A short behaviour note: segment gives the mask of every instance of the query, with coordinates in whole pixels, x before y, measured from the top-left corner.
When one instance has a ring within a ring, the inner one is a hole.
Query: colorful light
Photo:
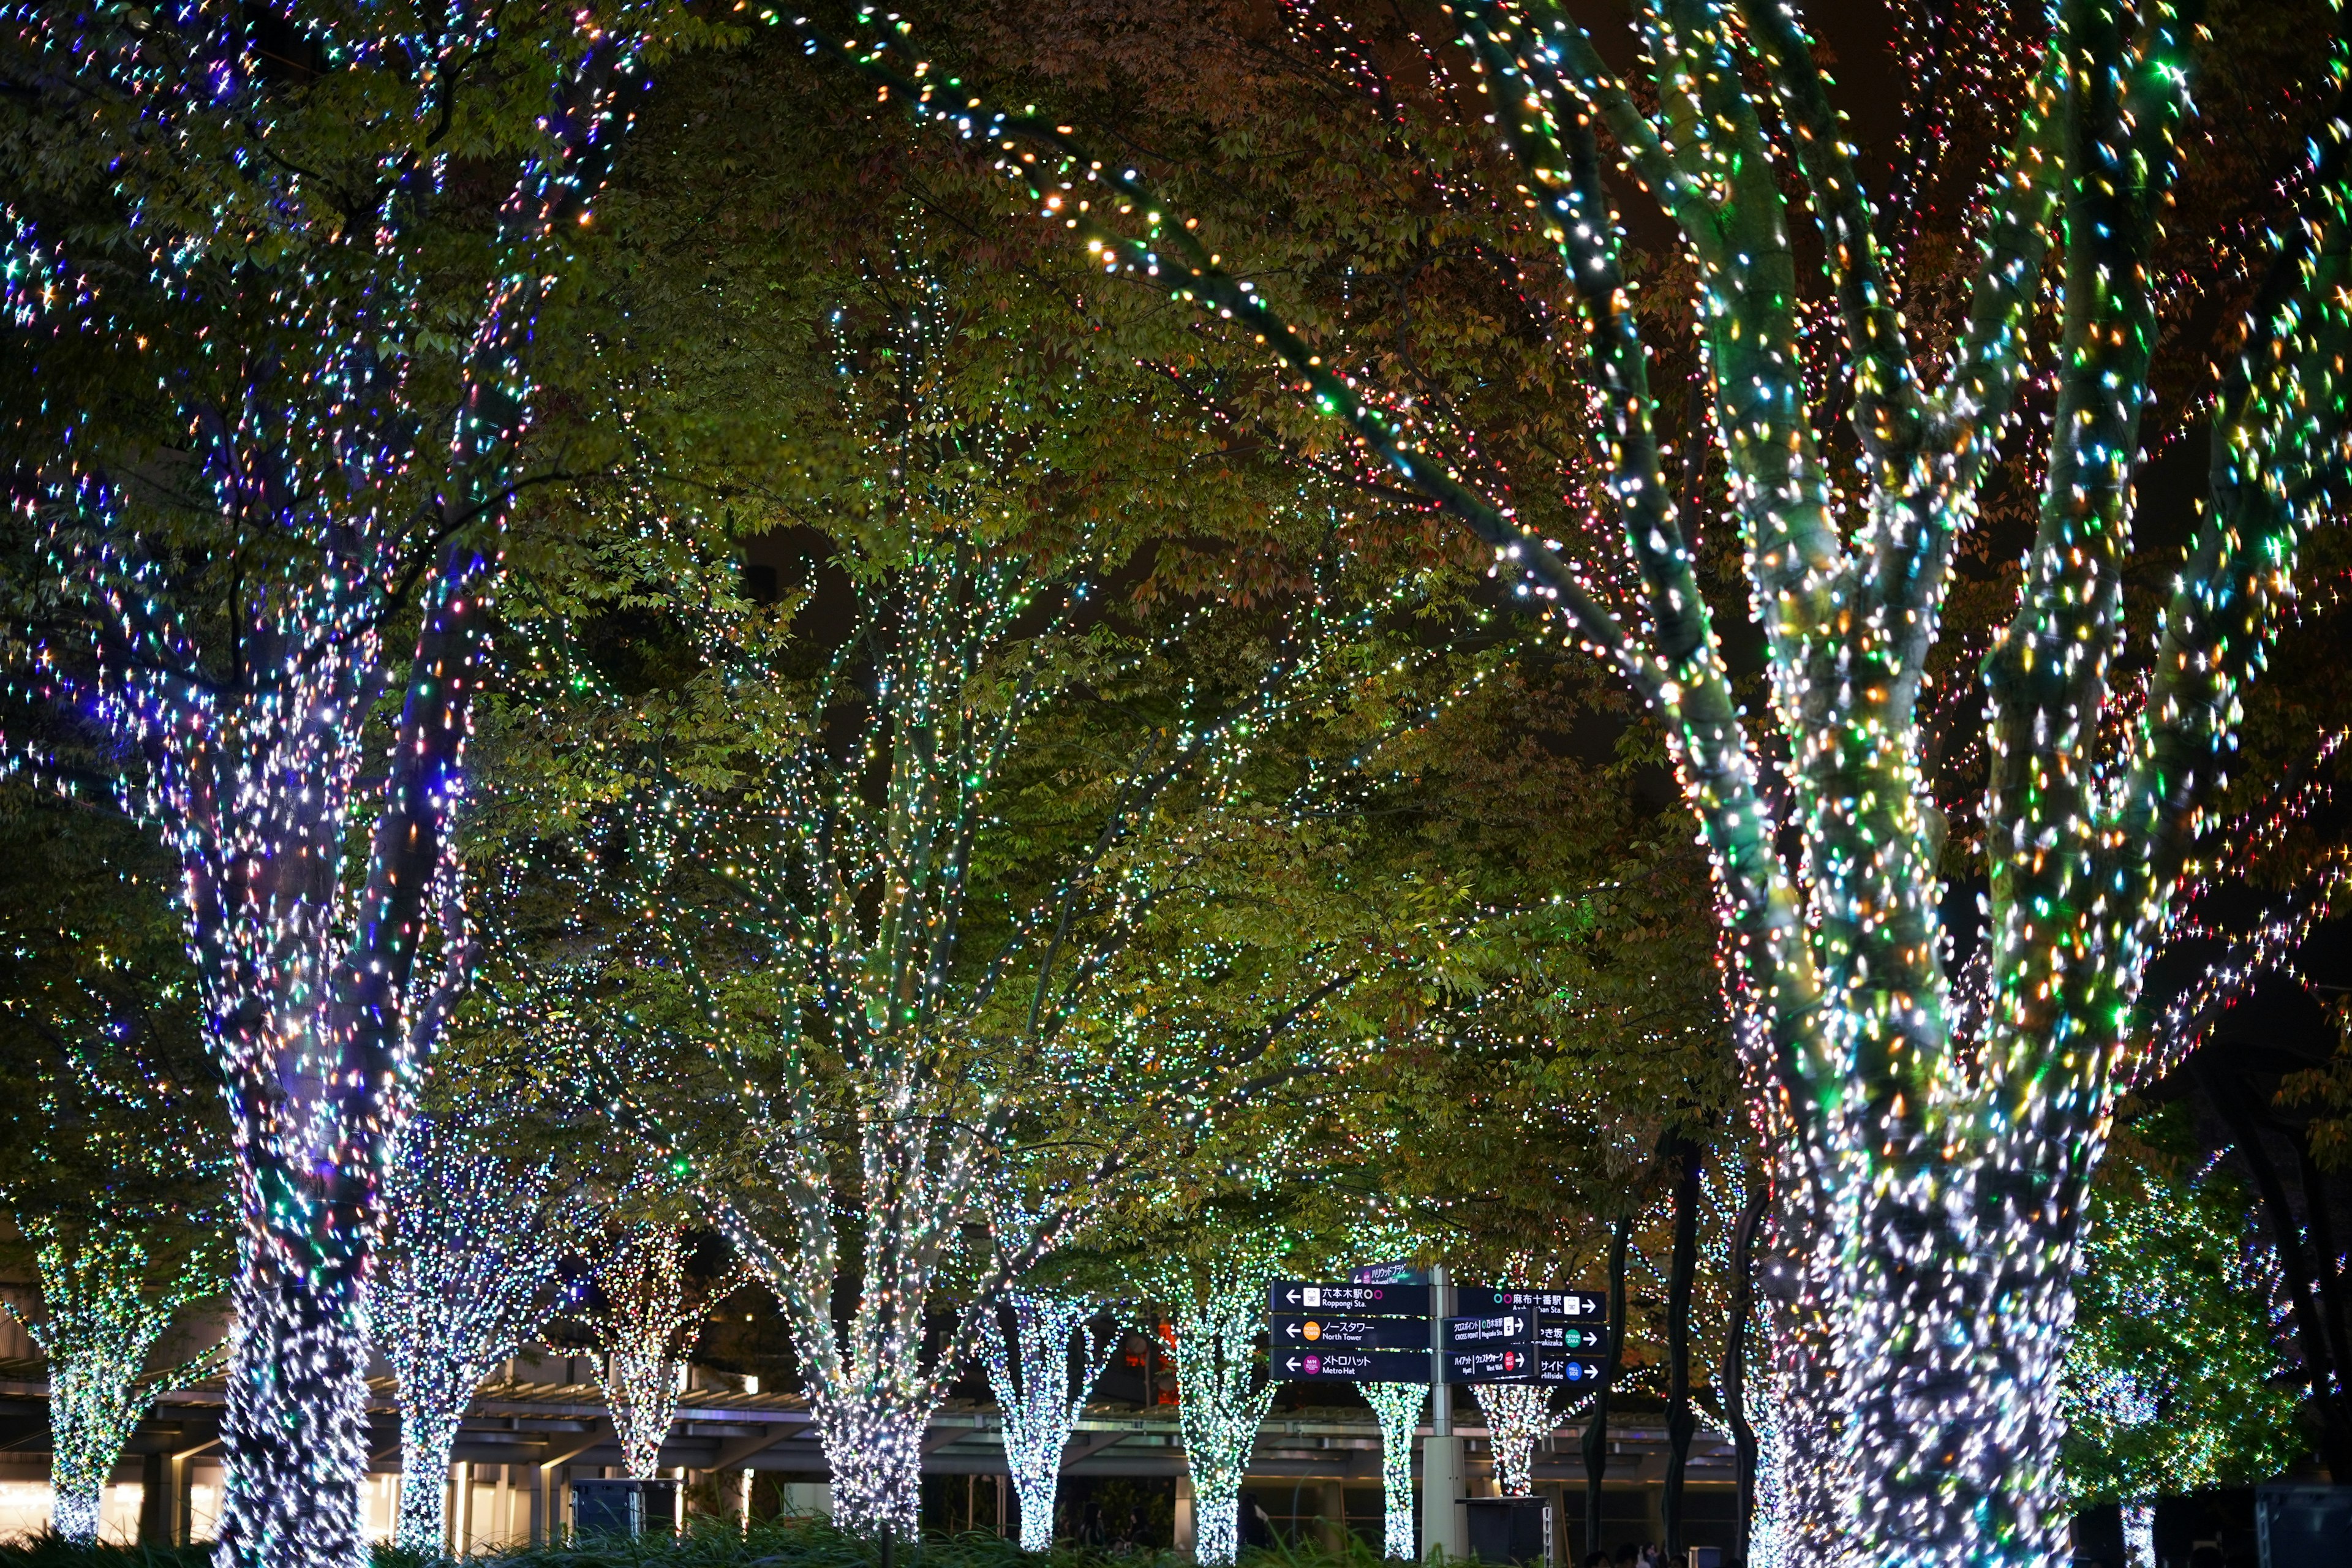
[[[1382,1444],[1383,1516],[1383,1557],[1407,1563],[1418,1555],[1412,1478],[1412,1447],[1423,1411],[1427,1405],[1430,1391],[1426,1384],[1371,1383],[1361,1385],[1361,1392],[1379,1420]]]
[[[47,1360],[53,1529],[69,1542],[96,1543],[104,1488],[152,1401],[152,1388],[142,1377],[149,1354],[180,1310],[210,1293],[213,1279],[201,1249],[183,1255],[158,1284],[156,1261],[126,1226],[102,1225],[74,1234],[57,1217],[34,1215],[19,1221],[27,1238],[38,1243],[34,1260],[40,1287],[40,1309],[13,1308]]]
[[[1058,1478],[1065,1448],[1083,1412],[1087,1394],[1099,1378],[1118,1342],[1116,1324],[1102,1331],[1090,1348],[1082,1334],[1086,1323],[1101,1310],[1101,1304],[1090,1299],[1015,1288],[1005,1292],[1004,1322],[982,1340],[982,1361],[999,1409],[1007,1465],[1020,1503],[1020,1547],[1040,1553],[1053,1549],[1057,1511]],[[1078,1338],[1074,1369],[1073,1337]]]
[[[388,1227],[383,1271],[372,1300],[371,1333],[397,1378],[401,1401],[402,1474],[396,1542],[404,1549],[436,1558],[448,1551],[446,1479],[458,1428],[480,1384],[535,1331],[555,1298],[558,1263],[580,1238],[582,1216],[556,1190],[552,1159],[520,1160],[489,1152],[484,1131],[419,1114],[403,1130],[385,1186]]]
[[[1306,342],[1124,162],[1098,158],[1052,121],[993,110],[955,79],[927,75],[891,30],[841,42],[796,19],[799,35],[890,88],[915,116],[1002,150],[996,167],[1117,275],[1155,281],[1262,344],[1308,402],[1495,549],[1496,564],[1653,705],[1714,861],[1758,1126],[1772,1150],[1780,1257],[1793,1289],[1775,1333],[1780,1415],[1804,1473],[1782,1504],[1809,1559],[1912,1568],[2039,1564],[2061,1549],[2058,1394],[2084,1194],[2128,1068],[2129,1020],[2147,954],[2163,940],[2185,864],[2309,521],[2343,481],[2348,126],[2330,118],[2314,132],[2305,213],[2278,237],[2272,274],[2215,398],[2213,489],[2169,595],[2139,691],[2117,698],[2123,579],[2154,322],[2147,260],[2178,162],[2193,39],[2171,6],[2060,5],[1989,206],[1968,318],[1938,374],[1918,368],[1850,147],[1794,14],[1771,0],[1679,0],[1639,13],[1641,91],[1621,80],[1580,26],[1546,0],[1512,10],[1481,1],[1454,7],[1496,126],[1525,177],[1515,197],[1560,253],[1580,296],[1605,481],[1641,585],[1642,623],[1630,626],[1590,594],[1579,567],[1428,453],[1323,346]],[[1982,813],[1990,871],[1990,999],[1980,1027],[1957,1033],[1940,924],[1942,822],[1924,787],[1916,711],[1951,564],[2023,380],[2044,258],[2056,250],[2065,277],[2045,486],[2014,619],[1985,664],[1992,775]],[[1645,345],[1605,179],[1613,163],[1664,205],[1695,267],[1701,350],[1788,767],[1786,816],[1768,795],[1662,459]],[[1839,321],[1862,465],[1850,484],[1832,478],[1810,408],[1788,174],[1803,177]],[[2340,39],[2324,62],[2331,88],[2346,76]]]

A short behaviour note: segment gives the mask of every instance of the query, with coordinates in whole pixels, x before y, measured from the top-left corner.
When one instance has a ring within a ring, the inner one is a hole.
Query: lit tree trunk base
[[[1795,1563],[1836,1568],[1856,1554],[1853,1529],[1854,1492],[1843,1447],[1844,1421],[1838,1397],[1835,1338],[1826,1306],[1838,1293],[1839,1227],[1826,1217],[1835,1213],[1801,1157],[1791,1152],[1780,1161],[1769,1280],[1771,1367],[1769,1417],[1759,1425],[1758,1521],[1750,1548],[1753,1568],[1778,1568]]]
[[[1880,1182],[1862,1204],[1859,1256],[1841,1312],[1837,1373],[1845,1405],[1844,1463],[1859,1499],[1854,1546],[1865,1562],[1889,1568],[2003,1568],[2053,1562],[2066,1548],[2059,1468],[2059,1373],[2073,1317],[2074,1218],[2038,1195],[2050,1188],[2031,1171],[2010,1175],[1924,1160],[1910,1172]]]
[[[1049,1552],[1054,1545],[1058,1493],[1058,1464],[1055,1475],[1043,1476],[1015,1472],[1012,1478],[1020,1512],[1019,1544],[1022,1552],[1036,1553]]]
[[[850,1405],[824,1397],[816,1410],[831,1477],[833,1521],[838,1529],[873,1538],[887,1531],[901,1540],[914,1540],[919,1532],[921,1441],[929,1421],[929,1406],[918,1410],[869,1405]]]
[[[1195,1561],[1204,1568],[1222,1568],[1235,1562],[1238,1554],[1238,1500],[1244,1477],[1242,1467],[1196,1463],[1192,1465],[1195,1508]]]
[[[1496,1484],[1501,1496],[1524,1497],[1533,1495],[1532,1460],[1536,1445],[1553,1427],[1551,1384],[1474,1385],[1473,1391],[1486,1419]]]
[[[1417,1426],[1429,1396],[1428,1388],[1419,1384],[1364,1384],[1360,1390],[1376,1413],[1381,1429],[1384,1510],[1383,1556],[1392,1561],[1410,1562],[1417,1556],[1412,1469],[1412,1445]]]
[[[228,1372],[228,1404],[223,1431],[227,1473],[215,1568],[367,1568],[371,1550],[362,1530],[367,1352],[363,1293],[348,1274],[331,1272],[315,1279],[283,1269],[272,1257],[248,1258],[232,1293],[236,1325]]]
[[[1033,1552],[1050,1550],[1054,1538],[1062,1455],[1084,1409],[1085,1399],[1108,1359],[1117,1334],[1106,1332],[1089,1348],[1083,1329],[1094,1308],[1089,1300],[1016,1289],[1008,1292],[1004,1309],[983,1341],[982,1358],[1002,1415],[1004,1458],[1021,1504],[1021,1547]],[[1083,1373],[1072,1374],[1072,1342],[1075,1335],[1084,1361]]]
[[[100,1526],[103,1486],[78,1478],[70,1482],[52,1477],[51,1527],[57,1535],[68,1542],[79,1545],[94,1545],[98,1542]]]
[[[429,1412],[404,1405],[402,1414],[402,1477],[395,1539],[399,1549],[432,1557],[443,1554],[448,1549],[446,1507],[451,1459],[463,1410]]]
[[[50,1376],[52,1528],[61,1539],[91,1545],[99,1540],[103,1491],[148,1403],[131,1380],[136,1362],[110,1366],[51,1363]]]

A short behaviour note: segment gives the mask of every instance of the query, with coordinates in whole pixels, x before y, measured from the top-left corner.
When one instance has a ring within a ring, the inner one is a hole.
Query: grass
[[[638,1536],[595,1535],[488,1553],[472,1560],[487,1568],[881,1568],[882,1543],[814,1522],[760,1524],[745,1533],[725,1520],[695,1519],[684,1533]],[[1171,1552],[1113,1554],[1097,1549],[1061,1546],[1047,1553],[1025,1553],[1012,1541],[985,1532],[894,1543],[892,1568],[1173,1568],[1191,1560]],[[46,1533],[0,1543],[0,1568],[210,1568],[213,1550],[208,1542],[186,1547],[75,1545]],[[1350,1536],[1337,1552],[1313,1544],[1244,1551],[1240,1568],[1378,1568],[1381,1561],[1375,1551]],[[444,1560],[381,1545],[374,1550],[373,1568],[438,1568]]]

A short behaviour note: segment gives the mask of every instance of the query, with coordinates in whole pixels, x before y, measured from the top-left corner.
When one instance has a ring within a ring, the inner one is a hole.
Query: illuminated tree
[[[478,1386],[536,1330],[556,1299],[558,1264],[580,1239],[578,1218],[549,1158],[519,1158],[491,1150],[489,1130],[419,1113],[404,1128],[386,1184],[387,1233],[383,1273],[371,1303],[371,1332],[399,1381],[403,1476],[396,1540],[400,1547],[436,1557],[447,1550],[446,1479],[458,1428]]]
[[[1022,1550],[1037,1553],[1053,1547],[1062,1455],[1092,1389],[1119,1342],[1116,1323],[1101,1331],[1089,1346],[1084,1328],[1101,1310],[1101,1304],[1088,1298],[1016,1287],[1005,1291],[994,1333],[982,1340],[982,1360],[1001,1417],[1006,1460],[1019,1500]]]
[[[208,1077],[193,973],[170,893],[171,859],[131,824],[100,807],[64,800],[19,781],[0,782],[0,818],[8,837],[0,862],[0,1200],[16,1235],[0,1251],[11,1271],[28,1262],[38,1296],[12,1307],[47,1356],[55,1530],[71,1541],[95,1540],[103,1489],[167,1369],[150,1363],[179,1310],[218,1293],[229,1251],[224,1241],[228,1182],[225,1120]]]
[[[1380,1424],[1382,1444],[1383,1516],[1383,1557],[1407,1563],[1418,1556],[1412,1468],[1412,1447],[1420,1419],[1429,1399],[1429,1385],[1415,1384],[1370,1383],[1360,1386]]]
[[[128,1442],[152,1403],[154,1384],[147,1373],[149,1357],[180,1310],[216,1291],[215,1267],[198,1248],[156,1258],[123,1219],[85,1226],[46,1216],[21,1221],[37,1247],[39,1307],[12,1306],[47,1358],[51,1447],[52,1528],[68,1541],[93,1544],[98,1537],[103,1492]]]
[[[692,1171],[717,1223],[784,1307],[834,1479],[835,1519],[854,1531],[914,1531],[921,1433],[997,1289],[1054,1248],[1144,1145],[1225,1096],[1289,1080],[1292,1025],[1356,975],[1345,961],[1255,1018],[1257,1043],[1220,1057],[1180,1041],[1138,1082],[1104,1070],[1111,971],[1186,882],[1176,826],[1240,818],[1264,837],[1293,808],[1245,772],[1276,727],[1385,702],[1392,679],[1366,657],[1379,611],[1416,590],[1382,559],[1334,549],[1329,510],[1304,504],[1297,475],[1187,482],[1213,438],[1163,414],[1154,377],[1098,375],[1013,330],[1008,321],[1070,330],[1060,293],[966,248],[961,233],[906,205],[826,241],[853,260],[807,275],[806,250],[765,229],[711,256],[709,292],[625,296],[646,384],[712,375],[701,352],[715,318],[758,339],[762,353],[729,389],[730,420],[766,416],[755,449],[664,449],[650,433],[625,483],[582,495],[603,526],[602,587],[530,622],[544,700],[518,718],[544,752],[548,817],[563,821],[570,871],[629,910],[566,1010],[614,1037],[611,1108],[623,1125]],[[1160,535],[1227,529],[1274,579],[1254,603],[1173,603],[1105,592]],[[965,1253],[965,1233],[1034,1128],[1099,1114],[1053,1174],[1034,1224],[991,1229],[993,1257]],[[803,531],[762,544],[829,596],[763,605],[740,590],[743,537],[790,525]],[[688,416],[622,377],[589,384],[628,430],[660,429]],[[642,628],[625,680],[593,638],[626,614]],[[617,208],[679,199],[667,159]],[[772,202],[789,236],[819,209],[793,187]],[[660,1052],[675,1076],[648,1093],[643,1052]],[[964,1320],[951,1344],[931,1332],[945,1305]],[[714,487],[747,497],[737,510],[705,506]]]
[[[2295,1421],[2297,1400],[2277,1342],[2273,1303],[2283,1293],[2275,1258],[2249,1226],[2250,1196],[2225,1168],[2197,1173],[2198,1157],[2183,1105],[2175,1103],[2126,1128],[2092,1188],[2075,1333],[2064,1366],[2066,1488],[2076,1507],[2119,1501],[2128,1529],[2147,1530],[2154,1498],[2273,1476],[2292,1463],[2305,1448]]]
[[[1406,421],[1347,370],[1343,345],[1297,332],[1132,164],[1099,158],[1051,120],[997,111],[959,82],[898,70],[898,37],[832,46],[924,117],[1000,149],[999,166],[1110,271],[1154,281],[1261,342],[1311,405],[1487,543],[1524,599],[1559,616],[1656,710],[1715,864],[1751,1093],[1774,1169],[1778,1247],[1800,1269],[1779,1333],[1780,1415],[1808,1457],[1807,1552],[1889,1564],[2038,1562],[2056,1549],[2060,1376],[2084,1203],[2121,1082],[2143,961],[2157,945],[2305,532],[2338,483],[2345,432],[2338,364],[2346,337],[2343,121],[2315,114],[2302,217],[2280,228],[2270,276],[2213,395],[2211,484],[2151,640],[2127,636],[2121,600],[2156,316],[2149,261],[2175,176],[2195,37],[2170,7],[2058,6],[2006,163],[1984,196],[1982,263],[1942,367],[1921,369],[1852,153],[1796,18],[1771,0],[1676,0],[1641,14],[1643,83],[1629,87],[1577,24],[1553,7],[1457,6],[1465,46],[1522,175],[1519,197],[1564,258],[1582,310],[1604,490],[1636,582],[1630,616],[1609,603],[1595,563],[1517,524],[1509,500],[1474,490],[1441,428]],[[2036,532],[2009,622],[1984,667],[1990,772],[1981,818],[1990,864],[1989,1003],[1964,1027],[1948,973],[1939,901],[1944,820],[1925,797],[1916,712],[1951,572],[2024,378],[2046,258],[2061,274],[2051,415]],[[1772,791],[1719,645],[1661,435],[1643,335],[1606,184],[1613,163],[1664,205],[1695,271],[1706,402],[1740,530],[1786,783]],[[1824,402],[1810,387],[1788,171],[1802,175],[1843,342]],[[1823,431],[1843,410],[1861,459],[1851,481],[1832,477]]]
[[[712,1269],[690,1235],[676,1223],[652,1220],[624,1225],[603,1241],[593,1270],[583,1278],[569,1312],[590,1327],[600,1356],[598,1375],[631,1478],[655,1479],[691,1356],[713,1302],[740,1285],[743,1276],[730,1264]]]
[[[383,10],[329,2],[273,10],[206,3],[160,12],[33,4],[16,8],[0,51],[0,151],[15,205],[0,215],[10,362],[35,372],[7,378],[14,502],[41,523],[63,607],[44,627],[37,674],[52,694],[98,717],[138,765],[122,794],[176,851],[215,1063],[229,1094],[244,1225],[235,1295],[221,1563],[357,1565],[367,1554],[361,1527],[367,1290],[388,1152],[467,961],[450,831],[487,626],[484,601],[530,413],[533,321],[626,116],[619,107],[649,17],[629,7],[515,17],[469,7]],[[399,709],[387,735],[370,727],[389,694]]]
[[[1194,1497],[1197,1562],[1213,1567],[1235,1562],[1239,1541],[1239,1496],[1259,1426],[1279,1385],[1269,1374],[1256,1343],[1265,1331],[1265,1302],[1281,1255],[1258,1237],[1230,1237],[1205,1258],[1171,1257],[1139,1272],[1139,1282],[1169,1314],[1179,1388],[1179,1423]]]
[[[1556,1427],[1559,1421],[1553,1408],[1553,1386],[1546,1384],[1473,1385],[1475,1394],[1486,1420],[1493,1467],[1501,1496],[1532,1496],[1532,1465],[1535,1446]]]

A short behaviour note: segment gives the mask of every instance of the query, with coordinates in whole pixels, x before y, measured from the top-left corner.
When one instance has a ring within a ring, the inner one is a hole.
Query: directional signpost
[[[1286,1381],[1429,1382],[1437,1344],[1432,1340],[1434,1286],[1411,1279],[1400,1265],[1355,1269],[1356,1279],[1346,1282],[1281,1281],[1269,1288],[1269,1333],[1276,1373]],[[1450,1292],[1462,1317],[1443,1319],[1447,1383],[1547,1382],[1579,1385],[1599,1381],[1604,1336],[1605,1299],[1594,1293],[1459,1287]],[[1517,1323],[1517,1337],[1482,1330],[1476,1342],[1454,1337],[1454,1323]]]
[[[1599,1382],[1602,1373],[1602,1366],[1600,1361],[1575,1357],[1539,1347],[1540,1371],[1536,1382],[1582,1386]]]
[[[1430,1352],[1426,1348],[1398,1350],[1375,1347],[1328,1346],[1317,1348],[1276,1347],[1271,1356],[1277,1376],[1284,1381],[1335,1381],[1428,1384],[1430,1377]]]
[[[1327,1348],[1377,1349],[1415,1352],[1426,1358],[1430,1346],[1426,1319],[1276,1314],[1269,1320],[1270,1342],[1278,1350]]]
[[[1606,1298],[1593,1292],[1523,1290],[1466,1286],[1456,1288],[1456,1310],[1463,1314],[1488,1316],[1516,1311],[1535,1311],[1549,1319],[1563,1319],[1572,1322],[1600,1322],[1605,1318]]]
[[[1431,1288],[1424,1284],[1330,1283],[1279,1281],[1269,1287],[1269,1310],[1276,1314],[1323,1311],[1343,1312],[1361,1316],[1409,1317],[1426,1321],[1431,1311]]]
[[[1448,1382],[1495,1384],[1532,1383],[1538,1380],[1538,1339],[1535,1314],[1528,1310],[1492,1316],[1450,1317],[1444,1320],[1445,1375]]]

